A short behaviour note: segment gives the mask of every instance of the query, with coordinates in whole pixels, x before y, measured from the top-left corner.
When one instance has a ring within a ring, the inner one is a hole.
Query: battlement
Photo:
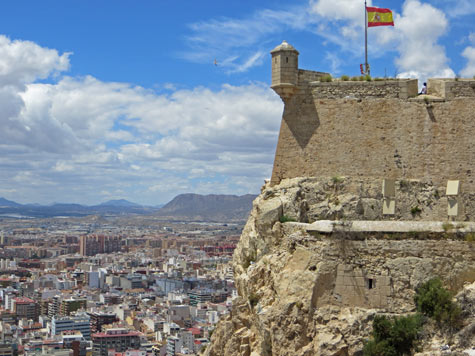
[[[310,84],[314,98],[330,98],[334,99],[341,98],[355,98],[359,99],[368,98],[393,98],[406,99],[417,96],[418,92],[418,79],[385,79],[387,80],[369,81],[341,81],[323,82],[315,81]]]
[[[305,91],[311,88],[314,97],[319,99],[328,98],[334,99],[343,98],[354,98],[358,99],[369,98],[387,98],[410,99],[418,96],[418,79],[394,79],[388,78],[365,81],[344,81],[337,79],[329,82],[321,80],[329,73],[298,69],[298,62],[299,51],[285,41],[271,51],[272,59],[272,81],[271,88],[281,97],[284,102],[300,91]],[[428,79],[428,99],[443,101],[458,98],[475,98],[475,79]]]
[[[428,94],[435,96],[440,97],[446,100],[451,100],[456,98],[469,97],[475,97],[475,79],[456,78],[458,79],[444,79],[429,79],[427,83],[428,89]]]

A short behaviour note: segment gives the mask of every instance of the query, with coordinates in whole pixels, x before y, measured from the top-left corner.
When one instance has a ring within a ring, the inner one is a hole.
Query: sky
[[[334,77],[359,75],[359,64],[364,62],[364,0],[358,0],[238,0],[175,0],[103,0],[99,1],[17,0],[0,2],[0,197],[23,203],[69,202],[91,205],[113,199],[124,199],[144,205],[161,205],[180,193],[219,194],[257,194],[265,179],[270,178],[283,108],[282,100],[270,89],[270,51],[285,39],[300,52],[299,65],[302,69],[330,72]],[[428,77],[473,77],[475,73],[475,7],[472,0],[368,0],[368,6],[391,8],[396,26],[368,28],[369,59],[373,77],[419,77],[420,83]]]

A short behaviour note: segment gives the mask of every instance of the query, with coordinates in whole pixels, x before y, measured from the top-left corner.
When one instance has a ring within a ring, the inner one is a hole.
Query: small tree
[[[416,289],[416,293],[414,300],[418,311],[436,320],[440,327],[444,325],[454,328],[460,327],[460,317],[461,311],[459,306],[452,301],[452,295],[448,290],[443,287],[442,281],[438,278],[433,278],[420,286]]]
[[[363,351],[363,356],[393,356],[410,355],[420,332],[422,327],[422,321],[420,315],[415,315],[407,316],[390,319],[385,316],[376,316],[373,323],[373,330],[372,334],[373,338],[365,344]]]

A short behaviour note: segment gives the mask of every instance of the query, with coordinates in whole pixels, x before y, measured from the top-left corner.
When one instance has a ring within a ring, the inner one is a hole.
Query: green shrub
[[[339,183],[343,182],[343,178],[337,175],[335,176],[334,176],[331,178],[333,183],[335,184],[339,184]]]
[[[363,351],[363,356],[389,356],[410,355],[413,348],[415,347],[417,339],[422,328],[422,319],[420,314],[407,316],[390,319],[385,316],[376,316],[373,323],[372,339],[365,344]]]
[[[419,286],[416,290],[416,294],[414,298],[417,310],[421,313],[432,318],[441,326],[447,326],[452,328],[456,328],[460,326],[460,319],[461,309],[457,304],[453,302],[451,293],[443,287],[442,282],[439,278],[434,278]]]
[[[342,75],[341,78],[342,81],[347,81],[351,78],[347,75]]]
[[[279,219],[279,221],[282,223],[289,222],[293,222],[297,221],[293,218],[286,215],[282,215]]]
[[[332,82],[333,79],[331,75],[329,74],[327,75],[321,76],[320,79],[321,82]]]
[[[411,214],[414,216],[421,213],[422,212],[421,208],[418,207],[420,206],[415,206],[411,208]]]
[[[372,77],[370,75],[366,75],[365,77],[364,75],[364,80],[367,81],[372,81]]]
[[[382,78],[378,77],[373,80],[378,81],[384,81],[385,79],[386,78]]]
[[[363,351],[363,355],[366,356],[397,356],[397,354],[393,347],[386,341],[383,341],[377,342],[374,340],[369,340],[364,346]]]
[[[359,77],[357,76],[353,76],[352,78],[351,76],[351,81],[359,81]]]

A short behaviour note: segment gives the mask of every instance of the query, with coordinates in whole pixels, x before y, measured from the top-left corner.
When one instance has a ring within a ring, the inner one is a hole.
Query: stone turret
[[[280,45],[275,48],[270,52],[272,56],[272,82],[271,87],[281,98],[284,101],[288,99],[296,92],[298,84],[298,58],[299,52],[291,45],[284,40]]]

